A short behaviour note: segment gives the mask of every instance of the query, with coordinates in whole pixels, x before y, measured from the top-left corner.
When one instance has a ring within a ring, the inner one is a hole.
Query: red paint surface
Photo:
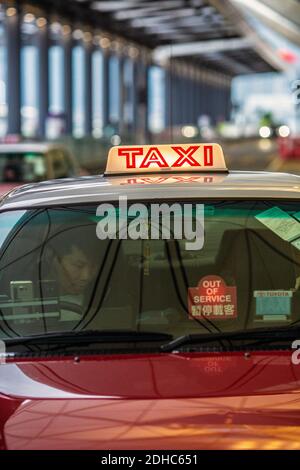
[[[11,190],[19,186],[20,186],[20,184],[14,183],[15,184],[7,183],[0,183],[0,196],[2,196]]]
[[[292,137],[278,138],[278,144],[280,156],[283,159],[299,159],[300,157],[300,136],[296,137]]]
[[[0,429],[2,437],[2,446],[11,449],[238,449],[300,449],[300,367],[291,364],[291,352],[258,352],[246,358],[243,352],[235,353],[127,355],[83,357],[80,363],[74,363],[72,358],[25,361],[0,365]]]

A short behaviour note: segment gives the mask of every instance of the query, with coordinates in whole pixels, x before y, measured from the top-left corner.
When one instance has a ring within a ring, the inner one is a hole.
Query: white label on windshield
[[[300,223],[298,222],[292,217],[281,209],[277,207],[273,207],[255,216],[255,218],[261,222],[273,232],[281,238],[287,241],[291,241],[295,239],[300,237]]]
[[[254,296],[256,300],[256,316],[264,316],[264,319],[271,319],[277,318],[283,315],[288,316],[291,314],[291,304],[293,293],[292,291],[278,290],[271,290],[267,291],[254,291]]]
[[[264,315],[263,317],[263,321],[270,321],[274,322],[283,321],[287,321],[288,319],[286,315]]]

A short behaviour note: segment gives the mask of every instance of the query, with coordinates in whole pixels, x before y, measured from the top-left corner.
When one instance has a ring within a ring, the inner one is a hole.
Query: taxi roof
[[[45,153],[52,149],[63,148],[63,145],[54,143],[42,142],[19,142],[15,143],[0,143],[0,153],[27,153]]]
[[[300,199],[300,176],[290,174],[252,171],[232,171],[224,174],[210,173],[187,173],[143,175],[109,176],[101,175],[49,181],[26,185],[15,189],[2,199],[0,206],[0,211],[15,209],[45,207],[70,204],[84,204],[117,201],[120,196],[127,196],[129,200],[178,200],[198,198],[207,199],[244,199],[248,198],[293,199]]]

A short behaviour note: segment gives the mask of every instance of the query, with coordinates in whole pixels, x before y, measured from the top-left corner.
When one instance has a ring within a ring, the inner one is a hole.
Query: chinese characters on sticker
[[[188,301],[189,315],[193,318],[198,317],[214,319],[222,319],[237,318],[237,301],[236,286],[227,286],[224,280],[220,276],[210,275],[202,278],[199,282],[197,287],[189,288],[188,291]]]

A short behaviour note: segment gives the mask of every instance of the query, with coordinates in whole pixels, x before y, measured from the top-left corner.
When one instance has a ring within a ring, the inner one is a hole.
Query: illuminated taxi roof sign
[[[217,144],[196,144],[191,144],[152,145],[138,146],[127,146],[113,147],[109,152],[105,174],[110,175],[156,173],[209,172],[228,172],[221,146]]]

